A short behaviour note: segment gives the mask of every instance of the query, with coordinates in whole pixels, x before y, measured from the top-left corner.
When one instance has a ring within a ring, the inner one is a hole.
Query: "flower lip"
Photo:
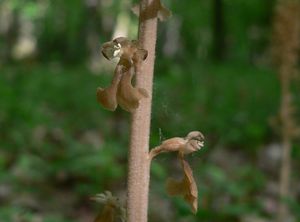
[[[200,150],[204,145],[204,141],[202,140],[197,140],[198,150]]]
[[[189,142],[192,146],[194,151],[198,151],[199,150],[204,146],[204,142],[203,140],[199,140],[199,139],[194,138],[189,141]]]
[[[122,56],[121,55],[121,48],[122,46],[120,42],[116,41],[109,41],[111,42],[107,42],[102,45],[101,51],[104,57],[108,60],[110,60],[114,58]]]
[[[204,145],[204,139],[205,139],[203,134],[199,131],[193,131],[191,132],[187,135],[185,139],[190,143],[195,151],[200,150]]]
[[[110,60],[110,58],[106,53],[105,51],[101,50],[102,55],[108,60]]]
[[[199,131],[193,131],[189,133],[186,137],[186,139],[190,140],[192,139],[201,141],[205,139],[204,135]]]

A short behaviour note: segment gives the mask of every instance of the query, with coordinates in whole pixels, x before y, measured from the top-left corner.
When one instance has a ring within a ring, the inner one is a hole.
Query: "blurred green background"
[[[130,115],[120,109],[113,113],[105,110],[97,104],[95,93],[98,86],[107,86],[112,78],[113,64],[103,58],[100,52],[101,43],[123,35],[135,40],[138,24],[137,17],[131,13],[130,7],[138,1],[122,0],[0,0],[0,222],[81,222],[92,221],[99,207],[88,198],[108,189],[125,201],[126,194],[127,154],[130,126]],[[151,136],[151,147],[157,146],[164,139],[176,136],[184,136],[191,130],[201,130],[206,136],[206,146],[199,152],[188,157],[198,184],[199,194],[199,212],[193,216],[188,205],[180,198],[171,198],[166,195],[164,184],[167,177],[181,175],[175,155],[162,155],[155,160],[152,167],[149,218],[149,222],[194,222],[198,221],[217,222],[230,221],[253,222],[274,221],[274,216],[277,212],[277,195],[281,154],[280,139],[277,131],[271,128],[269,122],[278,112],[280,92],[276,70],[272,67],[270,49],[273,10],[276,2],[272,0],[253,0],[249,1],[233,0],[163,0],[173,13],[173,17],[167,21],[159,24],[155,71]],[[300,143],[296,141],[293,146],[292,198],[287,201],[295,221],[300,221]],[[295,101],[299,108],[300,96]],[[295,93],[300,90],[296,84]]]

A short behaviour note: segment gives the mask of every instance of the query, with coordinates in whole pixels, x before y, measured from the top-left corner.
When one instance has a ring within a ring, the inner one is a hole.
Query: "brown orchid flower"
[[[143,98],[147,98],[148,94],[146,90],[142,88],[137,88],[132,86],[131,81],[134,74],[133,73],[133,68],[130,69],[130,70],[122,75],[119,85],[117,93],[117,101],[120,106],[125,110],[129,112],[132,112],[139,107],[139,101]]]
[[[131,41],[124,37],[119,37],[111,41],[107,42],[102,45],[102,49],[101,51],[103,55],[106,59],[110,60],[114,58],[120,58],[120,60],[127,60],[131,65],[132,63],[132,58],[136,56],[137,54],[142,60],[146,59],[148,54],[147,50],[141,48],[138,41],[136,40],[131,40]]]
[[[119,37],[110,42],[104,43],[101,50],[104,57],[110,60],[114,58],[118,58],[120,59],[116,67],[114,75],[112,82],[110,87],[104,88],[99,87],[97,90],[97,101],[101,104],[107,109],[113,111],[116,109],[118,104],[124,109],[132,113],[137,107],[138,109],[140,99],[148,97],[148,94],[145,89],[137,88],[133,87],[131,81],[133,76],[139,69],[141,62],[145,60],[147,56],[147,51],[140,48],[138,42],[134,40],[130,41],[123,37]]]
[[[133,7],[132,6],[132,11],[135,15],[139,16],[141,14],[141,18],[144,19],[148,19],[157,17],[160,21],[164,21],[171,17],[172,13],[169,9],[168,9],[162,4],[161,0],[154,0],[156,1],[152,1],[152,3],[148,6],[146,10],[141,13],[140,12],[140,5],[138,4]]]
[[[120,65],[118,65],[115,70],[115,73],[111,84],[109,87],[102,89],[104,88],[98,87],[97,90],[97,101],[101,104],[107,109],[111,111],[114,111],[117,107],[117,100],[116,95],[118,90],[118,86],[120,82],[122,75],[123,71],[124,73],[125,67],[123,67]]]
[[[189,203],[192,207],[192,211],[195,213],[197,212],[198,202],[198,192],[195,180],[193,176],[193,173],[188,163],[184,159],[184,155],[200,150],[204,145],[204,136],[201,132],[197,131],[192,131],[184,138],[176,137],[163,141],[162,144],[156,147],[150,151],[149,156],[150,160],[159,154],[165,152],[178,152],[178,158],[181,164],[184,176],[180,181],[176,180],[172,178],[167,179],[166,187],[168,194],[172,196],[176,195],[180,195],[184,197],[185,201]]]
[[[184,197],[185,201],[189,203],[191,205],[193,213],[197,213],[198,203],[198,191],[197,187],[193,174],[192,170],[189,165],[183,158],[183,156],[180,157],[181,165],[183,170],[184,176],[182,180],[178,181],[172,178],[167,179],[166,187],[167,191],[170,196],[175,196],[180,195]]]
[[[105,191],[105,193],[98,194],[94,197],[90,198],[93,200],[104,205],[102,210],[97,216],[94,221],[95,222],[113,222],[118,218],[123,222],[127,221],[126,220],[126,213],[125,209],[121,204],[118,199],[112,195],[110,191]]]
[[[200,150],[204,145],[204,136],[201,132],[197,131],[191,131],[185,138],[177,137],[176,137],[163,141],[161,145],[158,146],[151,150],[149,155],[151,159],[158,155],[159,154],[165,152],[179,152],[180,155],[184,155]]]

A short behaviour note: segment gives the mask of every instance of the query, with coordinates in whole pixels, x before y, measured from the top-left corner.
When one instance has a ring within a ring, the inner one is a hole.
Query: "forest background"
[[[96,101],[96,87],[109,84],[114,66],[104,59],[100,50],[102,44],[116,37],[127,36],[131,39],[136,39],[138,18],[129,10],[136,0],[0,0],[0,221],[27,222],[75,222],[92,221],[99,206],[90,200],[91,196],[109,189],[123,200],[126,196],[127,153],[130,115],[120,110],[114,113],[104,110]],[[271,126],[280,106],[280,87],[276,70],[272,63],[271,47],[273,14],[276,0],[253,0],[249,1],[231,0],[164,0],[165,5],[172,10],[173,16],[168,21],[159,24],[155,72],[151,134],[151,148],[165,139],[185,135],[192,130],[200,130],[206,137],[205,148],[189,157],[198,184],[199,194],[199,213],[192,215],[186,203],[179,198],[168,198],[164,186],[166,175],[181,175],[175,156],[161,156],[152,163],[152,179],[150,187],[149,221],[157,222],[234,221],[249,222],[272,221],[278,209],[278,191],[281,154],[281,135]],[[291,185],[291,198],[287,201],[294,221],[300,221],[300,140],[293,142]],[[300,97],[295,95],[294,102],[299,114]],[[294,94],[299,95],[299,82],[293,86]]]

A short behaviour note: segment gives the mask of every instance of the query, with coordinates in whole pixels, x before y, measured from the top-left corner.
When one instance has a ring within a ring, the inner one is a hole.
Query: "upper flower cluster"
[[[115,58],[119,58],[119,61],[115,69],[114,76],[112,82],[110,86],[104,89],[100,87],[97,90],[97,101],[101,104],[107,109],[113,111],[117,108],[118,104],[126,111],[131,112],[138,108],[140,100],[143,98],[147,98],[148,94],[146,90],[142,88],[137,88],[133,86],[131,82],[133,77],[137,72],[142,61],[146,59],[148,54],[146,50],[139,47],[139,43],[135,40],[131,40],[131,41],[124,37],[120,37],[108,42],[104,43],[102,47],[102,52],[103,56],[109,60]]]

